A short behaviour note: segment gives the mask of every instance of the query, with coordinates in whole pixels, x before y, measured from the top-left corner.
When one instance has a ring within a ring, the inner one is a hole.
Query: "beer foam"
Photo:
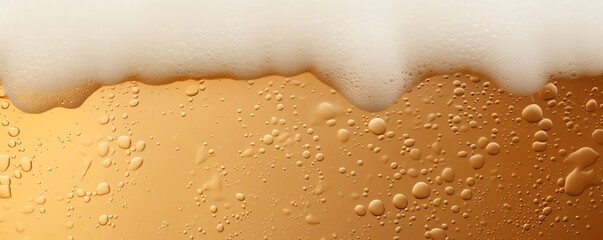
[[[427,1],[346,1],[312,0],[299,1],[243,0],[210,1],[162,0],[131,1],[117,0],[65,0],[57,1],[35,0],[5,0],[0,2],[0,78],[9,97],[20,109],[30,112],[44,111],[57,106],[76,107],[99,86],[116,84],[132,78],[152,85],[190,78],[220,78],[253,79],[272,74],[292,76],[308,71],[340,92],[354,104],[363,109],[374,111],[383,109],[395,102],[403,91],[408,89],[420,78],[459,71],[469,71],[486,75],[513,93],[526,94],[534,92],[554,74],[562,73],[576,77],[601,74],[603,67],[603,16],[600,12],[603,2],[591,1]]]

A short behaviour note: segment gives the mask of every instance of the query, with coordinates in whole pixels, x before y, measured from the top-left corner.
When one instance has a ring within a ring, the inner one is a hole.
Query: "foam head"
[[[4,0],[0,5],[0,76],[8,95],[20,109],[31,112],[41,112],[57,106],[76,107],[99,86],[115,84],[132,78],[154,85],[187,78],[220,78],[252,79],[273,74],[291,76],[308,71],[339,91],[354,104],[364,109],[374,111],[383,109],[395,102],[401,93],[419,79],[432,75],[467,70],[489,76],[509,91],[526,95],[539,88],[554,74],[561,73],[574,76],[595,75],[603,71],[603,16],[597,11],[603,4],[598,2],[548,1],[509,2],[491,1],[406,1],[384,0],[379,2],[310,0],[306,1],[233,0],[227,1],[170,1],[70,0],[54,1],[32,0]]]

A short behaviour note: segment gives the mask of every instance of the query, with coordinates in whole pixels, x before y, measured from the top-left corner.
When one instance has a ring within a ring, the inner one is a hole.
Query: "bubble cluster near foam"
[[[559,72],[580,76],[601,74],[603,67],[603,17],[600,13],[603,3],[588,1],[521,1],[516,2],[484,1],[405,1],[387,0],[375,2],[310,0],[306,1],[233,0],[229,1],[175,1],[68,0],[54,1],[32,0],[5,0],[0,3],[0,77],[8,95],[20,109],[31,112],[40,112],[56,106],[76,107],[99,86],[114,84],[134,78],[147,83],[158,84],[180,79],[230,77],[240,79],[252,79],[272,74],[291,76],[309,71],[339,91],[357,106],[369,110],[380,110],[395,102],[401,93],[419,79],[430,75],[469,70],[487,75],[511,92],[526,94],[536,90],[554,74]]]

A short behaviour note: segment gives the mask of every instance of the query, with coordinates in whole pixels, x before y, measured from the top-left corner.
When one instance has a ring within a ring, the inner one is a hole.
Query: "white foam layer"
[[[521,94],[533,92],[553,74],[559,72],[592,75],[602,73],[603,66],[603,2],[597,1],[443,1],[349,1],[309,0],[300,1],[246,0],[215,1],[161,0],[1,0],[0,8],[0,76],[8,95],[19,108],[31,112],[40,112],[56,106],[77,106],[100,85],[115,84],[135,75],[147,83],[157,84],[188,77],[252,79],[271,74],[290,76],[309,71],[338,90],[354,104],[368,110],[380,110],[390,105],[419,78],[434,74],[449,73],[461,70],[470,70],[490,76],[506,89]]]

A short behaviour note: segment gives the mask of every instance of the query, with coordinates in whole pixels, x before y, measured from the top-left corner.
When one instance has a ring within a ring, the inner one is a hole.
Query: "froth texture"
[[[195,1],[175,0],[171,1],[71,0],[52,1],[34,0],[5,0],[0,2],[0,76],[8,95],[20,109],[30,112],[41,112],[57,106],[76,107],[98,87],[132,79],[152,84],[160,84],[180,79],[228,77],[238,79],[252,79],[272,74],[290,76],[309,71],[340,92],[354,104],[366,110],[381,110],[395,102],[401,93],[419,79],[431,75],[463,71],[477,72],[492,78],[509,91],[521,94],[531,93],[543,85],[551,76],[558,74],[575,77],[600,74],[603,69],[603,17],[600,13],[603,3],[592,1],[506,1],[370,1],[271,1],[267,0]]]

